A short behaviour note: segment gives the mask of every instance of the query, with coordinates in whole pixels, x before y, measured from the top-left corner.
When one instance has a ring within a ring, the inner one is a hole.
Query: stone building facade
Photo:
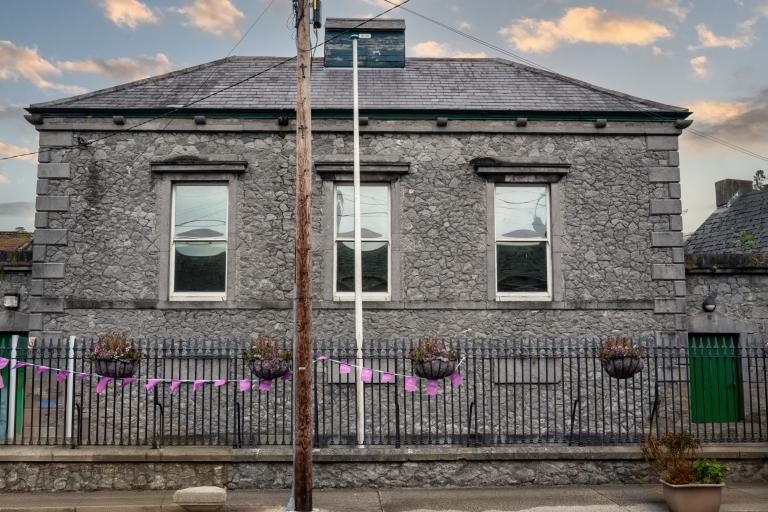
[[[620,333],[646,339],[673,337],[685,331],[686,300],[677,140],[689,111],[619,94],[554,74],[495,59],[407,59],[396,69],[361,69],[361,144],[363,180],[388,189],[387,292],[365,303],[365,332],[370,339],[418,337],[429,334],[447,337],[599,337]],[[30,332],[39,335],[98,334],[110,329],[126,330],[137,336],[246,338],[259,334],[290,335],[292,322],[295,145],[296,127],[288,109],[293,109],[293,66],[289,64],[183,109],[194,97],[195,84],[207,90],[274,65],[275,59],[232,58],[107,90],[30,107],[28,117],[40,133],[36,230],[30,304]],[[334,288],[334,239],[335,187],[350,183],[352,146],[350,69],[326,69],[321,58],[313,64],[313,246],[315,333],[320,338],[350,339],[353,335],[353,307]],[[187,300],[172,290],[174,187],[184,184],[219,184],[226,187],[226,265],[225,290],[214,300]],[[546,192],[546,206],[532,220],[544,224],[546,264],[538,277],[543,293],[497,293],[497,252],[502,245],[528,259],[530,242],[499,242],[496,227],[497,188],[530,186]],[[167,111],[176,104],[171,116],[151,120]]]

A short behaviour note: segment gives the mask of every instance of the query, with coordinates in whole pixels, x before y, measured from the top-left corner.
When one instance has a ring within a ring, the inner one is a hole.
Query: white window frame
[[[495,183],[492,196],[493,220],[492,231],[494,239],[493,251],[494,265],[494,287],[497,301],[552,301],[552,259],[551,220],[551,185],[544,183],[533,183],[529,184],[515,183]],[[499,187],[514,187],[518,188],[527,187],[544,187],[546,195],[546,237],[528,238],[519,238],[501,237],[497,236],[496,192]],[[525,243],[536,242],[546,242],[547,292],[499,292],[498,287],[498,244],[506,242],[521,242]]]
[[[363,292],[362,296],[364,301],[391,301],[392,281],[392,184],[387,182],[366,182],[361,184],[361,189],[367,187],[384,187],[387,191],[388,217],[389,230],[387,238],[361,238],[361,242],[387,242],[387,292]],[[337,231],[337,187],[353,187],[352,182],[334,182],[333,187],[333,301],[354,301],[355,296],[354,292],[337,292],[337,242],[354,242],[354,237],[339,237]]]
[[[229,245],[228,240],[229,218],[229,183],[224,181],[220,182],[188,182],[180,181],[171,184],[172,189],[170,235],[169,270],[169,301],[225,301],[227,296],[227,285],[229,268]],[[224,229],[224,235],[220,237],[200,238],[191,239],[187,238],[177,239],[175,231],[176,221],[176,191],[178,186],[223,186],[227,189],[225,209],[226,215]],[[191,242],[189,241],[212,242],[224,242],[226,247],[225,264],[224,290],[220,292],[175,292],[175,248],[177,242]]]

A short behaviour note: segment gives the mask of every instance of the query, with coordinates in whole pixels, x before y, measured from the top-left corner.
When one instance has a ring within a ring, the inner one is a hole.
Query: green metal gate
[[[4,439],[8,431],[8,398],[10,392],[15,392],[15,436],[21,436],[24,423],[23,419],[24,405],[24,386],[26,374],[26,368],[20,368],[16,370],[16,389],[12,391],[9,387],[10,383],[10,373],[11,367],[9,365],[0,371],[4,384],[4,388],[0,390],[0,439]],[[11,358],[11,338],[15,333],[0,333],[0,357]],[[19,339],[17,347],[17,360],[23,361],[25,352],[27,341],[26,334],[19,333]]]
[[[741,372],[738,344],[738,335],[710,334],[697,334],[689,334],[688,351],[689,355],[690,407],[691,421],[695,423],[725,423],[743,420],[743,396]]]

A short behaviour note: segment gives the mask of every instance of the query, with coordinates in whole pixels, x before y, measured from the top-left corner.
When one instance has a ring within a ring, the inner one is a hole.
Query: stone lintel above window
[[[181,172],[188,173],[244,173],[248,165],[247,161],[237,158],[233,155],[210,155],[206,158],[194,156],[179,156],[167,160],[151,162],[150,166],[153,173],[177,173]]]
[[[379,182],[390,181],[395,181],[402,175],[410,173],[410,162],[400,160],[396,157],[385,157],[378,155],[361,157],[360,169],[361,175],[361,181],[375,181]],[[331,155],[315,159],[315,169],[322,179],[330,181],[351,181],[353,177],[353,160],[351,155]]]
[[[470,163],[474,166],[476,173],[490,181],[497,182],[522,183],[556,183],[569,173],[572,164],[555,159],[543,157],[533,158],[511,157],[481,157],[473,159]]]

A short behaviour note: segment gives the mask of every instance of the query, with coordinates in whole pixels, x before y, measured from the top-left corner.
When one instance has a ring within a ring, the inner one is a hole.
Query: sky
[[[768,158],[768,0],[616,0],[612,1],[522,0],[410,0],[406,7],[475,36],[561,74],[634,95],[691,109],[696,130]],[[23,106],[90,91],[224,57],[263,11],[263,17],[244,38],[233,55],[291,56],[296,52],[290,21],[292,0],[0,0],[0,157],[37,150],[37,131],[23,119]],[[757,169],[768,169],[767,162],[686,131],[680,141],[680,151],[684,231],[692,232],[714,210],[714,181],[726,178],[751,179]],[[0,161],[0,230],[33,226],[35,192],[36,156]],[[502,57],[500,53],[397,8],[387,16],[405,18],[407,56]],[[378,14],[392,6],[385,0],[323,0],[324,17],[364,17]]]

